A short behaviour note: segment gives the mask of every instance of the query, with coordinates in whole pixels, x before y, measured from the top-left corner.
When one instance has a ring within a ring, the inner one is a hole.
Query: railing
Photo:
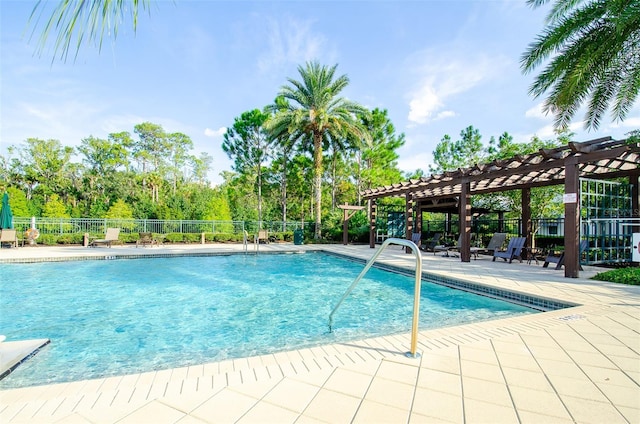
[[[136,219],[80,218],[35,218],[35,227],[43,234],[51,234],[58,235],[80,233],[89,233],[98,234],[105,233],[107,228],[115,227],[120,228],[122,233],[150,232],[159,234],[178,233],[223,233],[242,234],[245,230],[250,234],[255,234],[261,228],[269,230],[270,232],[289,231],[306,227],[311,229],[313,224],[308,222],[254,221],[177,220]],[[33,218],[14,217],[13,221],[15,229],[23,231],[31,227]]]
[[[333,326],[333,316],[342,303],[372,266],[378,257],[387,246],[392,244],[410,247],[416,258],[413,316],[412,324],[411,343],[410,351],[405,355],[415,358],[420,357],[417,353],[417,343],[419,320],[419,307],[421,286],[422,270],[422,259],[421,254],[416,244],[409,240],[394,238],[388,238],[383,242],[381,246],[368,262],[360,274],[356,278],[346,291],[333,309],[329,316],[329,330],[331,333]]]
[[[581,237],[589,242],[585,263],[589,265],[622,263],[631,261],[633,248],[632,233],[636,232],[640,232],[640,218],[622,218],[613,217],[609,218],[601,218],[585,219],[581,221]]]

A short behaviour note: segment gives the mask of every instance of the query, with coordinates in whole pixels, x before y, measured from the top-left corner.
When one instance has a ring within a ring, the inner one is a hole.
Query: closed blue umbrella
[[[2,208],[0,211],[0,229],[13,229],[13,215],[9,203],[9,196],[5,192],[2,201]]]

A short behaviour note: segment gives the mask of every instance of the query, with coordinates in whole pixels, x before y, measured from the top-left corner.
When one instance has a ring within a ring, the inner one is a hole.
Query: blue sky
[[[83,46],[76,60],[53,61],[50,49],[41,56],[36,55],[37,35],[30,38],[32,26],[26,25],[35,1],[0,1],[0,152],[31,137],[59,139],[64,145],[77,146],[81,139],[91,135],[105,138],[110,132],[133,131],[134,125],[146,121],[161,124],[167,132],[183,132],[193,139],[196,152],[206,151],[214,158],[210,180],[220,184],[219,172],[231,169],[232,163],[221,149],[223,131],[243,112],[270,104],[288,77],[298,79],[297,67],[311,59],[327,65],[338,64],[338,74],[347,74],[351,82],[342,95],[369,107],[387,109],[398,133],[405,132],[407,143],[399,152],[401,170],[428,169],[436,145],[446,133],[457,139],[461,130],[470,125],[479,129],[485,143],[507,130],[518,142],[526,142],[534,135],[553,139],[552,118],[539,112],[542,99],[534,99],[527,93],[534,76],[521,74],[519,59],[528,44],[543,30],[546,8],[531,10],[523,0],[429,1],[170,1],[154,2],[149,13],[143,13],[135,34],[129,25],[122,26],[116,40],[106,39],[100,52],[91,46]],[[631,129],[640,128],[640,107],[638,103],[623,123],[612,123],[608,116],[598,131],[584,131],[580,113],[572,127],[579,142],[608,135],[621,139]]]

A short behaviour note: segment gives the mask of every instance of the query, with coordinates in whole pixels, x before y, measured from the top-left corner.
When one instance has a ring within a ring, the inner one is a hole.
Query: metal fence
[[[494,219],[476,218],[474,217],[471,222],[471,232],[483,236],[490,236],[497,232],[502,232],[515,235],[519,235],[524,233],[521,219]],[[564,233],[564,218],[543,218],[532,220],[532,228],[536,237],[562,237]],[[459,234],[459,220],[442,221],[423,221],[423,234],[430,235],[434,233]]]
[[[105,219],[83,218],[26,218],[14,217],[14,227],[19,231],[25,231],[33,226],[42,234],[58,235],[83,233],[98,234],[104,234],[107,228],[120,228],[122,233],[129,233],[150,232],[159,234],[180,233],[190,233],[194,234],[207,233],[218,233],[241,234],[246,231],[250,234],[254,234],[260,229],[266,229],[271,232],[291,232],[299,228],[308,229],[314,228],[313,222],[242,221],[167,220],[145,219]]]
[[[640,218],[595,218],[581,221],[581,237],[589,241],[589,247],[586,253],[586,264],[611,264],[631,261],[633,247],[632,234],[640,232]]]

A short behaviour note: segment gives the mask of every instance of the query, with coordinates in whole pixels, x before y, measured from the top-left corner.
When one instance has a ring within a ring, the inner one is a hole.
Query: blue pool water
[[[334,332],[328,333],[328,315],[348,286],[363,268],[363,264],[320,253],[284,255],[184,257],[26,264],[0,264],[0,334],[7,335],[7,341],[48,337],[52,342],[0,382],[0,389],[102,377],[170,368],[409,331],[411,326],[414,278],[372,268],[334,315]],[[534,312],[521,306],[425,282],[422,287],[420,330]]]

